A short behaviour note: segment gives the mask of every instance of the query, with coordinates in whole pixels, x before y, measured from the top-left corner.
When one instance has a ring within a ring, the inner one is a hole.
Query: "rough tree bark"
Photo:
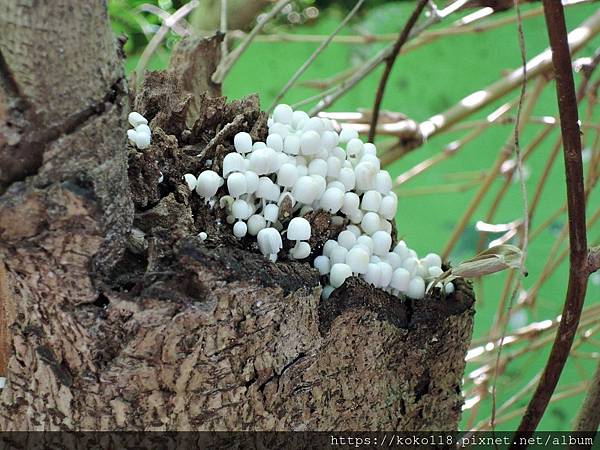
[[[308,264],[283,261],[273,264],[263,259],[251,242],[233,240],[219,209],[211,210],[185,188],[180,175],[207,167],[218,169],[236,131],[246,129],[258,139],[266,134],[266,120],[254,96],[228,105],[223,98],[194,93],[177,69],[149,75],[135,101],[135,108],[150,119],[154,144],[143,153],[129,147],[126,138],[128,101],[118,45],[110,32],[104,1],[0,1],[0,83],[0,250],[1,364],[8,382],[0,397],[0,430],[196,430],[241,429],[263,430],[398,429],[408,430],[457,429],[462,401],[460,385],[472,329],[473,303],[471,288],[460,281],[456,293],[446,299],[399,300],[352,277],[325,302],[321,301],[318,275]],[[312,244],[317,249],[336,229],[327,214],[318,212],[309,216],[315,231]],[[206,242],[196,238],[199,230],[209,233]]]

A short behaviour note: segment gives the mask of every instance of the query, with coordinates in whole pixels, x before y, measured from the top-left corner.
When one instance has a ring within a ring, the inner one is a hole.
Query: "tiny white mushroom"
[[[363,217],[361,221],[361,227],[366,234],[372,235],[379,230],[380,222],[380,218],[378,214],[374,212],[367,212]]]
[[[183,177],[190,191],[193,191],[196,187],[197,181],[196,177],[192,174],[187,173],[189,174],[184,174],[184,176]]]
[[[247,185],[245,174],[237,172],[229,175],[227,179],[227,186],[229,194],[234,198],[238,198],[244,194],[248,192]]]
[[[293,250],[298,248],[301,241],[306,241],[310,239],[311,235],[311,227],[309,221],[301,217],[294,217],[288,225],[287,232],[286,236],[288,240],[296,241],[296,244]]]
[[[346,258],[348,251],[345,247],[339,245],[333,249],[329,257],[331,262],[331,264],[341,263],[345,263],[346,262]]]
[[[408,290],[410,279],[410,274],[405,268],[399,267],[394,270],[391,282],[391,286],[392,288],[404,293]]]
[[[226,155],[223,160],[222,169],[223,177],[226,178],[228,177],[230,173],[239,172],[245,172],[246,170],[244,157],[238,153],[231,152]]]
[[[352,128],[348,127],[342,127],[339,137],[339,142],[342,143],[346,143],[350,141],[352,139],[358,138],[358,132]]]
[[[234,137],[234,146],[237,153],[244,154],[248,153],[253,150],[253,145],[251,135],[246,132],[238,132]]]
[[[342,286],[346,279],[352,276],[352,270],[350,266],[344,263],[336,263],[331,267],[330,276],[330,281],[331,285],[335,288]]]
[[[339,246],[339,244],[334,240],[327,240],[324,245],[323,247],[322,254],[328,257],[330,257],[333,250]]]
[[[253,236],[255,236],[263,229],[267,227],[265,218],[261,215],[257,214],[253,214],[253,215],[249,217],[247,224],[248,229],[248,233]]]
[[[336,187],[331,187],[326,189],[322,196],[320,200],[320,207],[324,210],[329,212],[333,214],[337,213],[342,207],[344,203],[344,192]]]
[[[362,198],[361,205],[361,209],[364,211],[368,211],[377,212],[380,207],[382,199],[381,194],[377,191],[372,190],[365,192]]]
[[[271,225],[269,224],[275,222],[278,220],[279,211],[279,207],[275,204],[271,203],[272,204],[267,204],[264,209],[263,214],[264,217],[267,222],[267,225]]]
[[[317,153],[319,149],[320,145],[320,136],[318,132],[310,130],[303,133],[300,139],[300,150],[303,155],[313,155]]]
[[[381,273],[379,284],[380,287],[384,288],[388,287],[392,279],[393,274],[393,270],[390,264],[385,262],[381,261],[377,263],[380,269]]]
[[[207,233],[205,232],[200,232],[198,235],[199,238],[203,241],[205,241],[208,237]]]
[[[234,225],[233,229],[233,233],[236,238],[240,239],[247,235],[247,225],[245,222],[241,221],[237,221]]]
[[[339,233],[337,241],[339,245],[349,250],[354,246],[356,242],[356,238],[355,234],[348,230],[345,230]]]
[[[128,120],[131,125],[131,126],[135,127],[141,124],[148,124],[148,120],[140,114],[137,112],[130,112],[128,116]]]
[[[397,198],[391,195],[387,195],[382,198],[380,206],[378,212],[382,217],[386,219],[391,220],[395,217],[397,210]]]
[[[414,299],[420,299],[424,297],[425,291],[425,284],[422,278],[417,276],[411,279],[407,288],[406,293],[407,296]]]
[[[298,242],[297,245],[290,250],[290,256],[294,259],[300,260],[303,259],[307,258],[310,254],[311,252],[311,248],[308,242]]]
[[[271,134],[267,137],[266,142],[266,146],[271,148],[280,153],[283,149],[283,139],[280,135],[276,134]]]
[[[223,185],[224,181],[217,173],[211,170],[205,170],[197,177],[196,191],[203,199],[204,197],[206,203],[208,203],[216,193],[221,186]]]
[[[280,233],[274,228],[271,227],[260,230],[257,236],[257,240],[262,254],[269,257],[269,259],[273,262],[277,261],[277,255],[282,247],[282,241]]]
[[[349,249],[346,259],[346,263],[351,267],[353,274],[365,274],[367,271],[370,259],[369,254],[367,251],[359,246]]]
[[[293,121],[293,110],[289,105],[285,104],[279,104],[274,108],[273,113],[273,120],[280,123],[292,125]]]
[[[300,138],[294,134],[290,134],[284,139],[284,143],[283,150],[286,154],[291,155],[298,155],[300,151]]]
[[[320,255],[315,258],[315,259],[313,263],[313,266],[319,271],[320,275],[327,275],[329,272],[331,267],[329,258],[324,255]]]

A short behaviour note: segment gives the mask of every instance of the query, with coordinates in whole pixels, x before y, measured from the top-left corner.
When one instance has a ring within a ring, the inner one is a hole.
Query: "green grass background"
[[[520,56],[516,24],[511,24],[490,32],[446,37],[398,58],[384,98],[383,108],[402,112],[416,120],[423,120],[453,105],[466,95],[483,88],[501,77],[504,71],[520,66]],[[448,174],[486,170],[493,163],[500,148],[513,131],[511,124],[490,129],[455,156],[402,186],[397,219],[399,233],[420,254],[442,250],[457,220],[462,214],[475,191],[410,195],[414,188],[455,183],[447,178]],[[224,94],[233,99],[257,92],[264,107],[268,107],[279,90],[316,48],[318,44],[284,42],[275,44],[256,42],[243,54],[224,84]],[[380,46],[332,44],[309,68],[302,80],[327,78],[372,56]],[[549,350],[545,348],[527,355],[512,363],[498,381],[497,405],[501,404],[516,392],[544,366]],[[392,2],[371,10],[355,22],[364,30],[377,34],[397,32],[409,15],[414,2]],[[563,265],[541,290],[536,310],[528,314],[529,321],[553,318],[560,313],[566,289],[567,265]],[[484,336],[491,326],[506,273],[487,276],[478,300],[474,337]],[[527,266],[530,276],[523,281],[526,288],[533,284],[547,263],[547,254],[566,218],[563,216],[530,245]],[[534,228],[561,206],[565,198],[562,156],[556,161],[533,224]],[[381,68],[360,83],[332,107],[330,111],[354,111],[358,108],[371,108]],[[545,430],[568,430],[583,399],[582,394],[550,406],[539,428]],[[420,161],[441,151],[445,144],[465,134],[456,132],[433,138],[422,147],[388,167],[394,177]],[[451,256],[455,262],[473,255],[478,238],[473,226],[476,220],[483,217],[502,180],[497,180]],[[548,46],[543,16],[524,21],[524,30],[528,60]],[[329,34],[344,16],[334,7],[321,12],[319,19],[312,24],[285,28],[286,32],[309,34]],[[522,203],[518,183],[514,182],[496,215],[496,223],[512,221],[522,216]],[[527,181],[530,199],[558,130],[555,130],[525,166],[531,174]],[[570,361],[560,381],[559,389],[576,384],[591,376],[597,361],[591,360],[578,362]],[[566,11],[569,30],[598,9],[597,4],[573,6]],[[535,110],[538,115],[555,115],[557,110],[553,83],[545,91]],[[149,65],[150,69],[161,69],[168,63],[170,42],[157,53]],[[316,94],[315,90],[297,86],[283,100],[292,103]],[[587,305],[600,301],[600,283],[591,281],[587,296]],[[523,148],[541,128],[530,124],[523,133],[521,141]],[[579,56],[590,56],[600,43],[597,37],[580,52]],[[478,420],[491,414],[491,402],[485,399],[480,408]],[[590,215],[600,207],[599,194],[592,194],[588,211]],[[507,430],[514,429],[520,419],[520,415],[498,427]],[[497,102],[471,118],[482,118],[502,103]],[[126,63],[127,70],[132,71],[139,55],[131,54]],[[600,239],[600,225],[590,230],[590,240]],[[516,98],[516,91],[502,100]],[[115,22],[115,31],[122,31],[120,24]],[[467,374],[478,365],[468,365]],[[526,406],[526,402],[521,400],[516,407]],[[589,351],[598,350],[590,346],[582,348]],[[497,18],[510,13],[497,13]]]

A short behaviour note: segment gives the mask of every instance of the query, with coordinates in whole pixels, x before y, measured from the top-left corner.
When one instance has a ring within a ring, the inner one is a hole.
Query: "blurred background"
[[[496,430],[511,430],[517,426],[546,361],[565,296],[568,264],[563,163],[559,143],[554,82],[542,76],[528,83],[525,104],[530,100],[531,110],[524,117],[520,140],[525,159],[523,168],[531,214],[527,263],[528,274],[517,291],[511,314],[506,316],[508,302],[519,277],[514,271],[495,274],[474,282],[478,299],[473,342],[465,375],[463,429],[487,429],[491,413],[494,374],[497,369]],[[496,239],[520,246],[522,235],[523,201],[513,153],[498,165],[503,149],[512,146],[519,87],[387,165],[393,179],[399,176],[397,228],[401,237],[420,254],[445,251],[454,263],[470,257]],[[453,13],[412,40],[397,60],[381,107],[421,122],[459,103],[463,98],[494,83],[521,64],[516,14],[511,2],[481,1]],[[233,100],[257,92],[265,109],[270,106],[284,85],[357,3],[353,0],[294,0],[267,22],[223,82],[223,93]],[[416,4],[412,1],[367,0],[281,101],[293,105],[311,98],[344,81],[384,47],[393,43]],[[180,0],[108,0],[114,33],[126,36],[126,70],[130,76],[139,66],[141,56],[153,37],[157,45],[145,66],[149,71],[166,68],[172,50],[181,36],[189,33],[210,35],[221,26],[221,0],[184,1]],[[591,276],[582,323],[571,356],[539,430],[568,430],[582,402],[587,385],[600,359],[600,273]],[[600,69],[592,73],[579,110],[583,124],[584,166],[588,188],[588,237],[590,245],[600,244],[600,194],[596,187],[600,147],[600,124],[596,98]],[[234,48],[274,5],[270,0],[228,0],[227,18],[229,47]],[[540,2],[522,4],[521,10],[527,60],[536,56],[549,45]],[[338,112],[368,111],[372,106],[382,70],[381,65],[326,110]],[[566,10],[569,31],[599,12],[599,2],[573,0]],[[583,69],[575,77],[579,86],[600,45],[600,34],[592,37],[573,58]],[[393,147],[399,139],[382,135],[375,140],[380,152]],[[507,337],[498,365],[496,344],[506,323]],[[190,13],[174,24],[170,16],[187,5]],[[155,38],[164,23],[171,23],[161,40]],[[298,107],[307,111],[318,103],[314,99]],[[496,116],[488,116],[504,106]]]

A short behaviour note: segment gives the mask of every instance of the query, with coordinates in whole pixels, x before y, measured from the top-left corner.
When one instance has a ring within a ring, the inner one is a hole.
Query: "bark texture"
[[[149,74],[135,101],[135,108],[150,120],[154,143],[142,153],[126,143],[126,99],[118,49],[108,29],[104,3],[61,0],[13,4],[0,0],[0,6],[9,13],[0,16],[0,40],[2,89],[0,157],[2,161],[0,207],[0,300],[4,321],[7,385],[0,395],[0,430],[333,430],[456,430],[462,403],[460,385],[472,329],[473,299],[470,287],[460,282],[453,296],[412,301],[393,297],[352,277],[325,302],[320,300],[319,274],[306,263],[283,261],[273,264],[260,255],[252,239],[235,241],[220,208],[211,209],[196,195],[190,195],[180,176],[210,168],[218,171],[237,131],[247,130],[257,139],[266,136],[266,118],[254,96],[229,104],[222,98],[193,92],[176,70]],[[314,235],[311,243],[316,250],[342,227],[324,212],[310,214]],[[65,63],[48,61],[62,46]],[[201,230],[210,236],[205,242],[196,237]],[[281,221],[290,220],[283,207]]]

